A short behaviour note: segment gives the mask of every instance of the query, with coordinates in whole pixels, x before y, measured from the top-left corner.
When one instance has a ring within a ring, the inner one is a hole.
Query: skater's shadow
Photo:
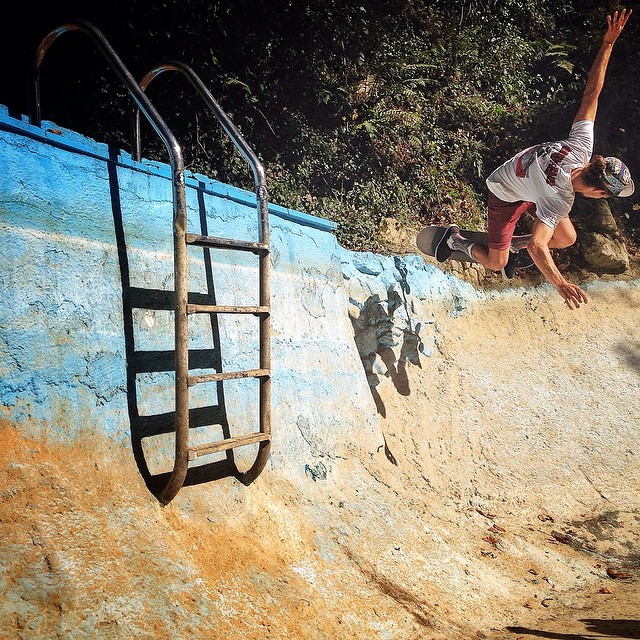
[[[585,633],[562,633],[519,627],[507,627],[507,630],[513,633],[522,635],[555,640],[591,640],[594,638],[614,638],[634,640],[640,640],[640,621],[634,620],[584,619],[580,621],[585,625],[586,629]]]
[[[413,325],[411,306],[407,299],[410,289],[407,279],[407,270],[403,260],[396,257],[395,265],[399,275],[397,283],[388,288],[386,300],[375,294],[371,296],[360,306],[358,317],[351,317],[355,340],[378,412],[386,418],[386,409],[383,401],[376,388],[384,377],[390,377],[398,394],[408,397],[411,392],[407,369],[407,362],[421,367],[420,354],[424,349],[420,336],[421,324]]]

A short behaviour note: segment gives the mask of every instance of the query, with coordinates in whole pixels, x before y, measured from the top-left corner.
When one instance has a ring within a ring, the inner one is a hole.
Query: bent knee
[[[508,261],[509,256],[508,252],[504,255],[501,254],[493,256],[489,256],[485,265],[484,266],[489,269],[495,271],[499,271],[503,269],[506,265]]]

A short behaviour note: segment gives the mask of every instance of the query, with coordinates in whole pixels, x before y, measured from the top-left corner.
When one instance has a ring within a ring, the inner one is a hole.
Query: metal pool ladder
[[[169,502],[184,483],[188,462],[198,457],[246,445],[260,443],[256,459],[249,471],[239,475],[239,479],[247,484],[254,480],[263,469],[269,457],[271,437],[270,404],[271,387],[270,354],[270,264],[268,197],[264,167],[235,126],[194,71],[187,65],[178,61],[170,61],[155,67],[147,73],[140,83],[143,93],[156,77],[167,71],[180,72],[190,81],[229,137],[251,167],[254,176],[259,220],[258,242],[252,242],[188,233],[186,214],[175,223],[174,234],[176,312],[176,457],[174,470],[159,499],[163,502]],[[201,375],[188,375],[188,322],[191,314],[250,314],[259,317],[259,369],[230,372],[220,372]],[[195,446],[189,446],[189,389],[194,385],[240,378],[257,378],[259,382],[259,431]],[[259,259],[259,302],[257,306],[229,306],[189,304],[187,298],[188,277],[187,260],[188,245],[255,253]],[[140,107],[134,109],[133,142],[133,156],[138,162],[141,158]]]
[[[190,461],[199,457],[251,444],[260,444],[255,461],[249,470],[237,475],[240,481],[248,485],[259,475],[268,461],[271,440],[270,401],[270,260],[267,188],[264,167],[233,124],[194,72],[179,61],[158,66],[148,73],[139,86],[101,32],[89,22],[79,20],[61,25],[47,34],[38,47],[33,67],[33,92],[30,113],[30,123],[41,127],[40,90],[40,70],[44,56],[53,42],[65,32],[79,31],[88,36],[97,46],[128,90],[136,105],[133,152],[134,160],[140,160],[140,110],[162,140],[168,152],[172,171],[174,261],[175,315],[175,453],[173,469],[165,486],[158,494],[159,501],[166,505],[176,496],[185,482]],[[144,92],[153,78],[168,70],[180,71],[191,81],[251,167],[254,175],[259,219],[258,242],[251,242],[187,233],[187,221],[184,164],[181,148],[173,135]],[[214,373],[196,376],[189,375],[189,350],[188,346],[189,316],[195,314],[251,314],[259,318],[259,368],[254,370]],[[259,431],[195,446],[189,444],[189,390],[193,385],[239,378],[257,378],[259,382]],[[188,298],[187,249],[189,245],[249,252],[259,256],[259,303],[255,306],[229,306],[190,304]]]

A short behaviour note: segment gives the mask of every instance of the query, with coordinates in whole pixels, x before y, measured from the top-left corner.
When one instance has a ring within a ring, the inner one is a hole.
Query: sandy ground
[[[162,508],[146,489],[126,447],[116,447],[88,429],[84,441],[68,444],[24,437],[10,424],[2,424],[0,475],[1,597],[0,638],[40,638],[391,639],[423,640],[640,638],[640,465],[638,443],[640,419],[640,285],[589,285],[590,305],[572,313],[555,294],[527,287],[474,304],[461,314],[439,314],[433,354],[385,375],[376,389],[385,446],[373,453],[362,451],[355,440],[345,454],[318,450],[314,461],[327,473],[297,475],[286,469],[270,469],[248,488],[231,479],[183,490],[172,504]]]
[[[510,572],[514,579],[511,605],[504,612],[504,622],[480,629],[479,638],[566,638],[608,637],[635,638],[640,637],[640,588],[638,584],[640,515],[638,441],[640,420],[637,393],[640,371],[640,336],[636,321],[639,301],[636,286],[587,285],[591,303],[575,312],[567,311],[554,291],[545,296],[539,289],[522,289],[519,297],[480,304],[464,319],[451,319],[443,332],[442,357],[446,365],[435,390],[424,390],[432,400],[435,424],[445,426],[437,445],[451,457],[448,463],[439,458],[435,468],[453,485],[473,487],[472,505],[495,514],[498,530],[481,540],[489,544],[479,553],[505,578]],[[621,580],[606,580],[608,574],[631,576]],[[429,385],[422,370],[416,384]],[[491,572],[487,573],[487,585],[491,587]],[[389,431],[397,429],[390,419]],[[479,607],[491,607],[489,600]]]

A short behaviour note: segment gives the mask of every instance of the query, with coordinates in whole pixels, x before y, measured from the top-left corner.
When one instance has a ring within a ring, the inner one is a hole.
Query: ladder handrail
[[[186,264],[187,252],[185,240],[186,232],[186,202],[184,162],[180,145],[150,101],[99,29],[82,19],[59,26],[48,33],[38,47],[32,70],[33,74],[32,94],[30,104],[30,124],[41,127],[40,86],[40,71],[44,57],[54,41],[66,32],[80,31],[91,39],[110,64],[131,95],[138,107],[145,115],[162,140],[168,152],[172,171],[174,262],[176,273],[180,264]],[[183,485],[188,469],[188,432],[189,424],[187,387],[188,369],[188,350],[175,350],[176,439],[174,467],[170,477],[159,497],[160,501],[165,504],[171,501]],[[185,329],[188,291],[186,281],[175,282],[175,322],[176,344],[179,334]],[[184,310],[184,314],[177,311]]]
[[[100,30],[89,22],[82,20],[77,20],[59,26],[49,32],[43,39],[37,49],[32,68],[33,79],[29,118],[32,125],[41,127],[40,73],[44,57],[52,44],[63,34],[74,31],[81,31],[91,39],[110,64],[129,92],[152,125],[164,143],[171,159],[171,164],[182,165],[182,153],[179,144],[160,115]]]
[[[264,166],[231,120],[196,73],[185,63],[173,60],[158,65],[149,71],[140,82],[140,89],[144,92],[153,80],[166,71],[176,71],[181,73],[187,78],[216,117],[226,133],[248,163],[253,171],[259,218],[259,242],[267,247],[266,251],[259,254],[259,307],[270,308],[270,274],[268,193]],[[271,434],[271,378],[269,374],[260,379],[259,411],[260,415],[260,433]],[[271,331],[270,322],[270,312],[260,316],[260,369],[269,372],[271,367],[270,344]],[[271,442],[270,438],[260,443],[256,459],[249,470],[239,475],[239,480],[248,485],[261,473],[269,458]],[[132,133],[132,155],[134,160],[141,161],[141,138],[139,108],[134,106]],[[184,336],[180,344],[176,330],[176,350],[181,349],[185,350],[188,358],[188,351],[186,335],[188,328],[188,315],[176,306],[176,319],[180,318],[181,328]],[[187,256],[179,269],[176,262],[176,281],[184,281],[183,287],[187,287]],[[186,213],[183,226],[187,226]],[[161,499],[165,500],[166,488]],[[188,409],[185,418],[188,422]]]
[[[176,71],[182,73],[191,83],[217,118],[226,133],[251,167],[254,176],[256,191],[262,186],[266,191],[266,173],[264,167],[253,150],[224,110],[220,106],[204,83],[189,65],[180,61],[170,60],[151,69],[140,82],[140,88],[144,92],[152,81],[164,71]],[[132,152],[135,160],[140,161],[141,157],[141,139],[139,109],[135,109],[134,118]]]

